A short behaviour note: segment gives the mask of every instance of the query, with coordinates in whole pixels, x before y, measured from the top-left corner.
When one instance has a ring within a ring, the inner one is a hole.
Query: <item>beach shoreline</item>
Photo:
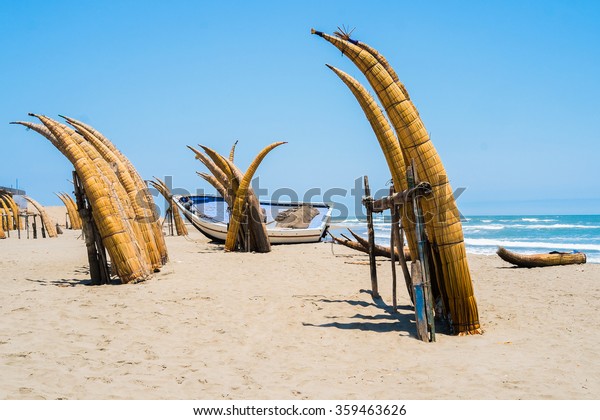
[[[4,326],[0,346],[0,359],[3,369],[0,397],[4,399],[368,399],[522,399],[597,399],[600,395],[600,367],[594,362],[600,355],[600,336],[594,330],[600,318],[600,264],[532,269],[515,269],[494,256],[468,255],[484,335],[458,337],[438,332],[436,343],[422,343],[415,338],[414,317],[403,282],[399,282],[399,315],[389,314],[391,274],[389,260],[377,261],[382,303],[374,302],[368,291],[370,284],[367,256],[330,243],[275,246],[270,254],[223,253],[222,246],[211,243],[190,226],[190,237],[167,237],[171,261],[153,278],[141,284],[88,286],[86,251],[78,231],[67,230],[56,239],[18,240],[15,236],[0,242],[3,291],[0,304]]]

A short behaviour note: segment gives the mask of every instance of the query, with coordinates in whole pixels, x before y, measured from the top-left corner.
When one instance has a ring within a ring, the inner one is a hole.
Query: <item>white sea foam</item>
[[[515,241],[492,239],[470,238],[465,238],[465,244],[472,246],[498,246],[518,248],[528,248],[532,249],[536,248],[547,249],[555,249],[578,250],[600,251],[600,244],[586,244],[564,243],[540,242]]]
[[[475,225],[471,225],[465,224],[462,228],[466,231],[474,229],[493,230],[509,229],[513,228],[520,229],[600,229],[600,225],[591,225],[569,224],[553,224],[549,225],[539,224],[497,224]]]
[[[464,225],[463,228],[465,231],[484,230],[501,230],[505,228],[507,226],[503,225],[499,225],[496,224],[492,225]]]
[[[545,225],[537,224],[535,225],[512,225],[511,227],[523,228],[532,229],[600,229],[600,225],[589,225],[567,224],[559,224]]]
[[[548,219],[530,218],[523,218],[520,220],[530,222],[550,222],[557,221],[557,219]]]

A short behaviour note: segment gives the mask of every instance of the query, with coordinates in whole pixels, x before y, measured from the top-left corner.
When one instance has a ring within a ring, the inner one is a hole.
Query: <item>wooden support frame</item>
[[[412,165],[407,168],[408,189],[400,192],[395,192],[393,184],[388,196],[375,200],[371,197],[368,176],[364,175],[364,185],[365,195],[362,202],[366,209],[368,237],[367,249],[369,257],[371,284],[373,298],[379,298],[377,274],[376,269],[376,250],[374,238],[373,213],[380,213],[389,209],[391,213],[390,255],[392,278],[392,310],[397,313],[397,285],[396,262],[396,249],[408,293],[414,305],[417,325],[417,336],[424,341],[435,342],[435,330],[434,305],[431,284],[429,261],[429,245],[425,231],[425,225],[419,201],[420,197],[432,194],[431,184],[424,182],[418,182],[414,159]],[[412,206],[416,218],[415,225],[415,234],[417,241],[417,255],[411,255],[412,265],[410,273],[403,250],[404,236],[401,221],[402,206]],[[348,243],[352,242],[349,238],[345,237]]]

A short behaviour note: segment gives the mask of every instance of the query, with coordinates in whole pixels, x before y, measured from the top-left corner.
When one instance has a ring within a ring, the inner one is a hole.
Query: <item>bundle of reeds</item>
[[[187,236],[188,232],[187,228],[184,223],[178,207],[175,205],[172,192],[171,191],[165,182],[155,177],[156,181],[150,181],[150,184],[155,187],[164,198],[169,204],[168,212],[172,213],[175,224],[176,232],[177,236]]]
[[[151,271],[157,271],[167,260],[167,253],[162,230],[153,227],[159,223],[154,204],[145,184],[131,163],[109,140],[96,130],[89,126],[72,119],[65,117],[74,129],[44,116],[31,114],[41,121],[43,125],[26,122],[15,122],[35,130],[49,140],[73,165],[92,210],[92,216],[104,246],[107,250],[116,273],[124,283],[141,281],[149,277]],[[63,195],[65,205],[73,212],[74,204],[70,197]],[[69,216],[73,224],[77,218],[74,214]],[[79,212],[84,211],[77,205]]]
[[[81,219],[77,211],[76,205],[72,198],[66,193],[54,193],[63,203],[67,211],[68,216],[70,223],[70,229],[78,230],[82,229],[82,224]]]
[[[141,220],[137,215],[139,220],[149,224],[153,233],[153,239],[155,242],[155,247],[160,255],[161,263],[164,264],[168,261],[168,254],[159,215],[152,196],[149,191],[144,180],[139,174],[131,162],[112,142],[96,129],[88,125],[69,117],[63,117],[80,132],[87,132],[110,150],[115,155],[107,157],[111,162],[118,162],[119,167],[125,167],[131,178],[137,191],[135,202],[142,210],[145,214]],[[139,214],[140,210],[136,209],[136,214]]]
[[[246,202],[251,180],[263,159],[272,149],[286,143],[284,142],[276,142],[266,147],[258,154],[250,165],[243,177],[239,182],[238,188],[235,193],[235,197],[233,209],[231,215],[225,246],[225,251],[232,251],[236,249],[236,244],[240,225],[244,208]],[[226,162],[234,173],[236,168],[231,160]],[[256,217],[262,218],[260,212],[255,215],[250,214],[248,219],[253,219]],[[260,225],[266,229],[264,222]]]
[[[0,196],[0,208],[4,217],[1,221],[5,230],[15,230],[15,218],[13,215],[13,210],[7,201],[4,200],[4,197]]]
[[[237,140],[232,146],[228,160],[210,148],[201,145],[203,153],[190,146],[186,146],[195,153],[195,157],[204,164],[211,174],[197,173],[204,179],[216,188],[230,208],[231,212],[230,221],[225,246],[226,251],[242,250],[265,253],[271,250],[263,214],[258,199],[249,185],[258,167],[266,155],[272,150],[286,142],[276,142],[264,148],[255,158],[244,174],[233,162]]]
[[[6,239],[6,234],[3,228],[3,222],[4,216],[3,218],[4,213],[3,209],[0,209],[0,239]]]
[[[13,226],[14,229],[23,229],[23,220],[19,216],[19,207],[11,196],[12,195],[6,194],[2,194],[1,197],[9,207],[12,212],[14,225]]]
[[[383,141],[382,148],[385,152],[393,149],[395,142],[399,142],[405,165],[415,160],[419,180],[431,183],[434,200],[422,200],[423,211],[427,215],[426,228],[430,244],[430,264],[433,268],[445,314],[449,318],[454,332],[458,334],[476,334],[481,332],[471,277],[467,262],[460,217],[445,170],[420,117],[405,88],[385,58],[375,50],[363,43],[350,39],[349,35],[340,30],[335,37],[313,29],[310,32],[323,38],[336,47],[358,67],[374,90],[388,117],[397,135],[397,141],[390,136]],[[402,171],[397,166],[402,165],[397,157],[391,165],[395,168],[390,172]],[[410,229],[406,229],[409,239],[411,236]]]
[[[23,196],[38,212],[40,216],[43,225],[49,237],[52,238],[57,237],[56,224],[50,218],[42,205],[32,198],[28,196]]]
[[[579,252],[572,252],[568,253],[555,251],[544,254],[521,254],[510,251],[503,247],[499,247],[496,254],[505,261],[518,267],[529,268],[544,267],[560,265],[582,264],[586,263],[586,254]]]

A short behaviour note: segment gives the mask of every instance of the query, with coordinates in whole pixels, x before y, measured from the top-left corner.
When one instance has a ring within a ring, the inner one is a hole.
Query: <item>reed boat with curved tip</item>
[[[500,246],[497,251],[498,256],[507,262],[519,267],[528,268],[554,266],[561,265],[582,264],[586,262],[586,254],[579,252],[566,253],[554,251],[546,254],[521,254],[510,251]]]
[[[330,222],[333,205],[321,203],[284,202],[260,201],[260,205],[263,210],[266,221],[267,236],[271,244],[293,244],[319,242],[325,235]],[[228,225],[230,215],[227,204],[222,197],[211,195],[191,195],[187,196],[173,195],[173,201],[192,225],[211,240],[224,243],[227,237]]]

